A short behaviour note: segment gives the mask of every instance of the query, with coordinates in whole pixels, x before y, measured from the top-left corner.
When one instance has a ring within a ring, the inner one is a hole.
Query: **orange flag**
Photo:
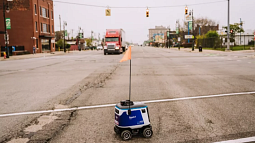
[[[131,46],[129,46],[129,47],[122,59],[121,58],[120,62],[128,61],[126,60],[131,60]]]

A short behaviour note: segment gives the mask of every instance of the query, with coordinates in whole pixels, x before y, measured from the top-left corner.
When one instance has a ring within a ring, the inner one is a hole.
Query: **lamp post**
[[[91,31],[91,45],[92,43],[93,39],[92,35],[93,37],[93,31]]]
[[[7,2],[5,5],[5,0],[3,0],[3,10],[4,24],[4,28],[5,32],[4,30],[5,36],[5,46],[6,44],[5,48],[6,54],[6,58],[9,58],[9,54],[8,41],[8,36],[7,33],[8,35],[7,31],[6,24],[6,19],[5,10],[8,14],[10,12],[9,5],[9,1],[13,1],[11,0],[7,0]]]
[[[230,4],[229,0],[228,1],[228,24],[227,37],[227,50],[230,50],[230,33],[229,35],[230,29],[230,24],[229,26],[230,20]]]
[[[66,53],[65,40],[65,32],[66,34],[65,30],[65,26],[67,26],[67,22],[64,21],[63,23],[64,33],[64,52]]]
[[[192,45],[192,51],[194,51],[194,46],[195,38],[194,29],[194,25],[193,12],[193,8],[192,10],[192,34],[194,37]]]

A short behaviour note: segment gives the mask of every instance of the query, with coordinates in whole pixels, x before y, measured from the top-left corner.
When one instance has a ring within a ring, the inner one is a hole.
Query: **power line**
[[[107,8],[112,8],[127,9],[138,8],[136,9],[144,8],[142,9],[147,8],[165,8],[176,7],[191,6],[204,5],[208,4],[217,3],[226,2],[226,0],[222,0],[210,2],[199,3],[189,4],[178,5],[166,6],[155,6],[147,7],[149,6],[139,7],[112,7],[99,5],[95,5],[80,3],[67,2],[59,1],[55,1],[55,0],[52,2],[62,3],[76,5],[92,7]]]

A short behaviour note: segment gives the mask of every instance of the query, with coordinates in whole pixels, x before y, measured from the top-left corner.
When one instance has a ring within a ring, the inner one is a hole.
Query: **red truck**
[[[105,38],[104,55],[108,54],[109,53],[115,53],[120,54],[124,52],[126,48],[127,44],[126,46],[125,35],[125,31],[122,29],[107,29],[106,32]]]

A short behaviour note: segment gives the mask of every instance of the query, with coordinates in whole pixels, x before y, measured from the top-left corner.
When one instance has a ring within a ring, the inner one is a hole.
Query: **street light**
[[[8,41],[8,37],[7,39],[8,35],[7,37],[8,32],[7,34],[6,21],[6,17],[5,12],[8,13],[10,12],[9,3],[9,1],[13,1],[11,0],[7,0],[7,2],[5,5],[5,0],[3,0],[3,14],[4,20],[3,18],[4,22],[4,26],[5,32],[4,30],[5,35],[5,39],[6,49],[5,47],[6,53],[6,58],[9,58],[9,54]]]

